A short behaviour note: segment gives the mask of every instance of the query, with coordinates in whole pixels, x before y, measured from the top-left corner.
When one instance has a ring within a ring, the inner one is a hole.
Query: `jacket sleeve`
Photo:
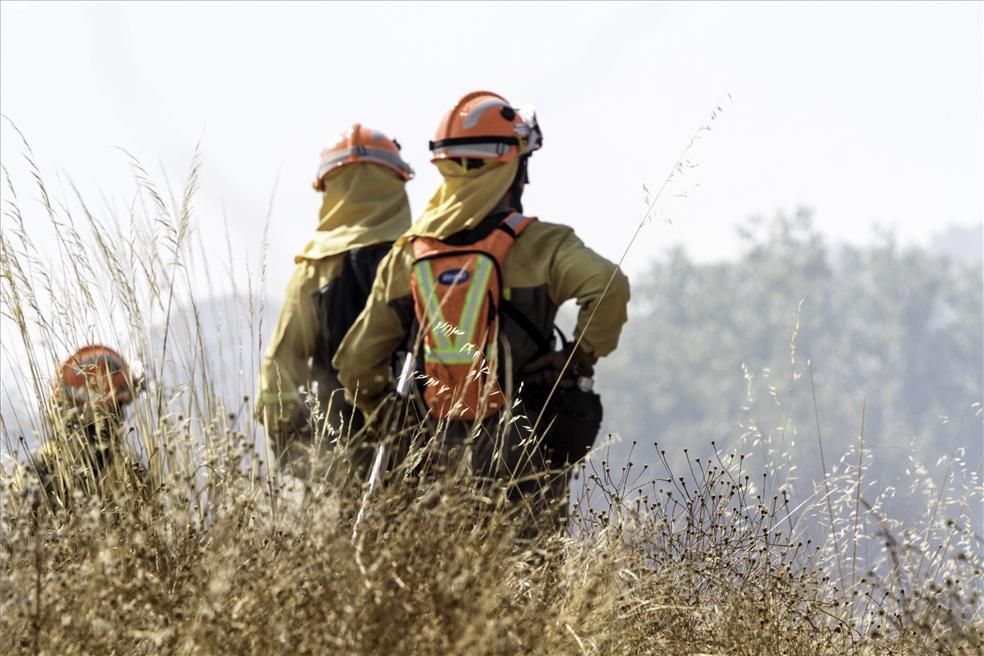
[[[394,385],[391,367],[392,357],[405,340],[410,330],[410,318],[397,311],[396,305],[410,295],[410,264],[404,249],[396,247],[387,254],[380,264],[366,305],[343,340],[333,360],[333,365],[338,371],[338,377],[345,389],[346,401],[366,412],[371,411]]]
[[[273,417],[285,420],[298,410],[301,399],[298,389],[310,386],[312,377],[309,360],[314,353],[318,327],[318,319],[310,296],[318,282],[314,265],[305,261],[296,268],[288,286],[280,316],[261,365],[259,401],[256,414],[262,416],[264,409],[275,411]]]
[[[558,305],[570,299],[575,299],[579,307],[575,338],[581,338],[580,349],[592,363],[613,351],[617,346],[622,328],[627,319],[627,307],[630,296],[628,279],[616,265],[587,247],[572,231],[568,231],[554,252],[549,267],[548,279],[551,296]]]

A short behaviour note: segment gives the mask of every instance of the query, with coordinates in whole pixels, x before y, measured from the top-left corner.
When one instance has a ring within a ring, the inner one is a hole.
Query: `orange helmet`
[[[542,144],[542,134],[534,113],[513,108],[502,96],[488,91],[476,91],[463,96],[442,119],[430,148],[433,154],[432,162],[450,158],[472,158],[505,162],[539,149]]]
[[[105,410],[123,406],[131,402],[142,383],[142,376],[139,372],[140,367],[129,367],[123,357],[113,349],[96,344],[81,347],[60,364],[55,393],[77,406],[85,406]]]
[[[391,139],[378,130],[374,130],[356,123],[342,134],[334,144],[322,150],[320,165],[313,186],[316,191],[324,191],[323,179],[331,171],[339,167],[358,162],[369,162],[387,167],[404,180],[410,180],[414,175],[414,171],[400,156],[400,144],[395,140]]]

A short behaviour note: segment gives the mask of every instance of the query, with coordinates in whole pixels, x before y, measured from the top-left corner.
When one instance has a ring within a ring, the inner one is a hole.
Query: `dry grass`
[[[793,500],[774,476],[782,467],[711,448],[702,456],[687,454],[683,473],[664,462],[612,471],[598,452],[580,473],[588,482],[564,534],[542,531],[531,537],[527,517],[507,495],[507,486],[458,469],[421,475],[418,467],[398,465],[371,501],[354,541],[351,532],[364,484],[351,474],[347,440],[327,434],[329,448],[305,482],[274,475],[243,398],[256,386],[248,375],[227,376],[228,371],[254,372],[263,326],[256,326],[251,344],[228,344],[218,370],[200,323],[189,271],[205,268],[199,245],[189,239],[197,165],[179,202],[167,203],[135,161],[137,187],[124,230],[111,212],[92,213],[78,195],[71,205],[53,204],[37,173],[37,190],[59,245],[58,258],[46,261],[30,239],[10,177],[0,258],[6,369],[17,366],[24,395],[43,407],[54,363],[78,343],[100,335],[129,347],[147,363],[151,391],[137,402],[128,419],[130,446],[146,464],[149,487],[139,494],[74,495],[61,511],[39,502],[29,471],[18,491],[11,491],[12,468],[5,463],[0,542],[0,654],[148,653],[541,654],[980,654],[983,647],[981,542],[966,519],[981,503],[980,485],[954,456],[942,481],[914,468],[912,496],[927,507],[924,525],[902,527],[883,515],[878,495],[868,500],[863,473],[871,455],[860,446],[811,499]],[[3,424],[6,450],[24,457],[16,427]],[[34,432],[51,440],[56,427],[39,420]],[[427,458],[429,446],[419,446],[407,461]],[[861,570],[857,548],[869,551]]]
[[[360,494],[358,484],[309,484],[300,496],[278,485],[271,491],[240,465],[256,457],[247,440],[230,436],[205,457],[206,484],[176,468],[165,487],[146,500],[76,497],[71,512],[48,513],[9,495],[5,500],[1,566],[4,574],[0,612],[4,653],[478,653],[943,654],[977,654],[982,646],[979,619],[967,615],[979,607],[980,567],[968,553],[955,553],[915,580],[920,550],[885,533],[891,572],[843,590],[831,577],[825,547],[797,537],[793,515],[786,499],[761,500],[732,457],[695,464],[695,475],[632,493],[628,486],[605,486],[612,508],[596,512],[580,507],[573,516],[574,535],[521,536],[525,523],[499,487],[460,472],[421,479],[399,468],[368,510],[354,543],[350,531]],[[345,449],[337,448],[328,459],[344,469]]]

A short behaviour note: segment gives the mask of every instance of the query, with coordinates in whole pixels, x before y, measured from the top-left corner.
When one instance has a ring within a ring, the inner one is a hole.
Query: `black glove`
[[[562,389],[571,389],[575,387],[580,377],[592,377],[594,372],[591,358],[579,349],[574,350],[574,357],[570,357],[570,347],[563,350],[550,352],[535,358],[524,366],[520,372],[523,380],[529,385],[537,387],[550,388],[560,379],[558,387]],[[565,371],[564,366],[570,358],[570,362]]]

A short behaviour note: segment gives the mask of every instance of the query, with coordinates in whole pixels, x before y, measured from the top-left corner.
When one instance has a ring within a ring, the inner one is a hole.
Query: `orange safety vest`
[[[483,239],[465,246],[454,246],[430,237],[416,237],[413,241],[414,260],[411,287],[417,320],[423,335],[423,398],[431,414],[437,417],[458,420],[484,419],[503,409],[506,400],[497,382],[497,344],[499,329],[499,312],[503,286],[501,266],[519,234],[536,219],[513,212]]]

